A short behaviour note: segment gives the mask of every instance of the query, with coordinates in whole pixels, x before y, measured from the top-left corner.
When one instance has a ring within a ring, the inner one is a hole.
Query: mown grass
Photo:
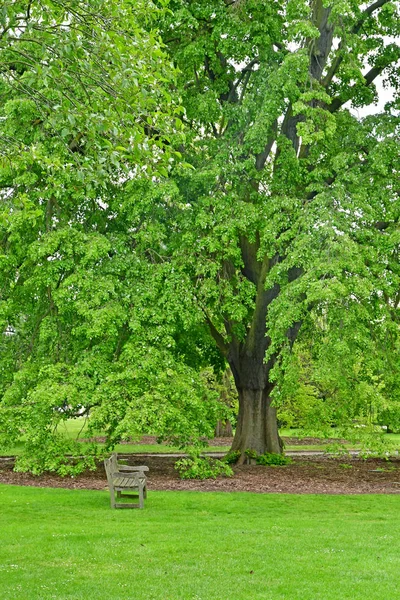
[[[269,495],[238,493],[150,492],[145,510],[111,511],[107,492],[83,491],[6,486],[0,486],[1,517],[0,542],[0,597],[4,600],[62,600],[108,600],[116,598],[124,600],[384,600],[397,597],[397,581],[400,568],[400,554],[398,550],[400,496],[363,496]]]

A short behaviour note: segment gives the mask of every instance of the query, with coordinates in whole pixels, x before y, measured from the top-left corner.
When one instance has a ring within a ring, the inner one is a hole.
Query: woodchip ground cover
[[[181,480],[174,468],[175,457],[127,455],[130,464],[145,464],[149,466],[149,489],[161,491],[221,491],[225,492],[244,491],[266,493],[368,494],[373,493],[400,494],[400,462],[397,458],[389,461],[377,459],[364,460],[353,457],[332,458],[323,456],[295,457],[293,463],[284,467],[246,466],[234,468],[233,478],[220,477],[215,480]],[[101,464],[96,472],[87,472],[75,477],[62,477],[48,472],[39,476],[13,472],[13,460],[0,460],[0,483],[32,486],[103,490],[107,487],[105,474]]]

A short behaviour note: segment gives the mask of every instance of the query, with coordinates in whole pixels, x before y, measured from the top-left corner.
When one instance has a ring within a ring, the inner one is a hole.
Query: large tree
[[[301,329],[333,307],[336,323],[345,310],[371,320],[371,326],[390,322],[390,313],[398,310],[399,176],[399,2],[378,0],[368,5],[360,0],[218,0],[171,0],[171,12],[162,21],[163,40],[179,70],[187,138],[182,153],[194,170],[178,173],[171,168],[171,175],[184,207],[178,219],[177,235],[169,237],[171,261],[185,279],[218,347],[232,369],[239,395],[239,415],[232,450],[282,452],[273,397],[280,397],[275,385]],[[380,81],[393,85],[393,97],[380,115],[361,118],[357,111],[378,101],[382,92]],[[359,334],[359,350],[363,352],[363,339]]]

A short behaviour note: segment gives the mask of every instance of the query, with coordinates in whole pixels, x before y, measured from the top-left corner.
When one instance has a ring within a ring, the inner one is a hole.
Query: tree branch
[[[263,357],[268,346],[268,339],[266,335],[266,318],[268,307],[273,300],[278,297],[280,291],[280,287],[277,283],[272,287],[266,290],[265,283],[267,275],[273,266],[282,261],[282,257],[277,255],[272,259],[265,256],[261,266],[257,284],[257,291],[255,307],[249,330],[245,341],[246,352],[253,354],[255,350],[262,352]]]
[[[365,87],[370,86],[379,75],[390,65],[392,61],[385,64],[378,66],[372,67],[364,76],[365,83]],[[350,95],[345,100],[340,97],[333,98],[332,102],[327,108],[328,112],[334,113],[345,104],[353,98],[351,93],[357,86],[350,86]]]
[[[341,50],[344,50],[343,41],[341,41],[338,47],[337,54],[327,74],[322,81],[322,85],[326,88],[329,86],[333,78],[337,72],[343,60],[344,56]],[[361,17],[353,27],[351,31],[352,34],[357,34],[366,20],[370,17],[373,13],[384,5],[392,0],[377,0],[377,1],[364,10]]]
[[[219,349],[225,358],[227,357],[229,350],[229,346],[225,341],[221,333],[217,329],[204,309],[203,308],[203,312],[212,337],[213,337]]]
[[[310,66],[309,68],[312,78],[319,82],[328,58],[332,45],[334,31],[334,27],[329,21],[332,8],[323,6],[322,0],[318,0],[315,4],[313,19],[314,23],[318,28],[320,34],[318,38],[309,42],[310,51]]]
[[[259,240],[255,242],[251,243],[245,236],[240,236],[240,240],[239,240],[243,262],[243,267],[242,272],[245,277],[252,283],[257,286],[259,279],[261,271],[261,263],[257,259],[257,253],[259,246]]]
[[[392,221],[380,221],[376,222],[373,224],[374,228],[378,230],[379,231],[385,231],[392,225],[396,225],[397,223],[398,222],[394,220]]]
[[[256,167],[257,171],[261,171],[264,167],[276,139],[277,130],[278,122],[276,119],[272,127],[272,134],[265,147],[263,151],[256,155]]]
[[[355,33],[359,32],[358,31],[361,27],[366,18],[370,16],[374,11],[380,8],[384,5],[390,2],[392,0],[377,0],[376,2],[372,4],[363,11],[363,15],[355,27]]]

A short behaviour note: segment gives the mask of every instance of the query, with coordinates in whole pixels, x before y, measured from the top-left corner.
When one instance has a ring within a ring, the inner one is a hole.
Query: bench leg
[[[115,493],[114,488],[112,487],[110,487],[110,498],[111,508],[114,508],[114,510],[116,506]]]
[[[139,491],[139,508],[142,509],[144,508],[144,492],[143,487],[140,486]]]

